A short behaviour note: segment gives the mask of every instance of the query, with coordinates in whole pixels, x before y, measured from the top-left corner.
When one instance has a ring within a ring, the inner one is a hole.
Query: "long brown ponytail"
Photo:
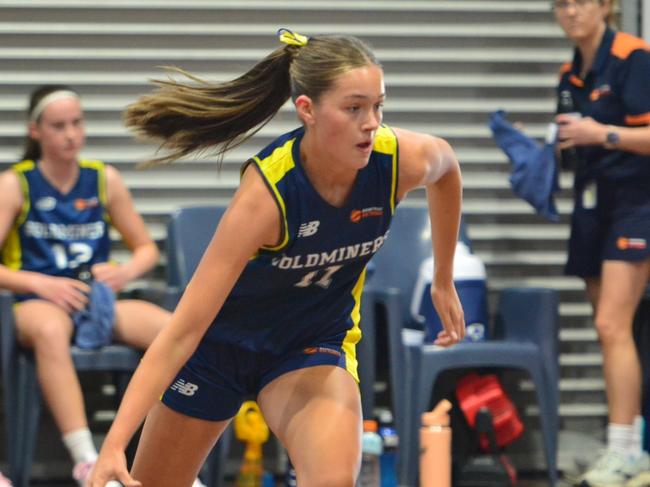
[[[277,49],[243,75],[229,82],[213,84],[177,68],[170,68],[171,72],[183,75],[188,81],[184,83],[170,79],[155,81],[158,91],[142,97],[127,108],[124,119],[126,124],[142,137],[162,141],[160,149],[168,149],[168,153],[151,161],[153,163],[167,163],[192,153],[210,151],[221,157],[227,151],[243,143],[270,121],[287,100],[305,94],[316,100],[321,93],[331,86],[336,76],[354,68],[378,63],[368,47],[354,37],[323,36],[311,38],[300,45],[287,45]]]

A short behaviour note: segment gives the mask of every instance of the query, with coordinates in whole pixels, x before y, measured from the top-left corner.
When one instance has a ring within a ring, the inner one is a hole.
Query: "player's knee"
[[[596,318],[595,325],[601,343],[606,344],[614,344],[620,341],[630,338],[630,333],[628,328],[621,323],[614,319],[608,318]]]
[[[37,325],[31,328],[31,336],[28,337],[30,342],[33,343],[34,348],[43,350],[52,353],[67,353],[70,343],[70,330],[58,320],[44,320]]]

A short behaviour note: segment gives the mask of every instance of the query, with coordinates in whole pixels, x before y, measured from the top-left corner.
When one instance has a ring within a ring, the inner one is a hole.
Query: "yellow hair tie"
[[[306,46],[309,40],[308,37],[294,32],[290,30],[285,28],[280,28],[277,33],[280,41],[286,44],[301,47]]]

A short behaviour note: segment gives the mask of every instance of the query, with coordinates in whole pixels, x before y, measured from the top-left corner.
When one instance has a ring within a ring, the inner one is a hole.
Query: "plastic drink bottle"
[[[566,114],[576,118],[580,118],[583,116],[578,112],[576,111],[572,95],[569,90],[564,90],[559,93],[557,112],[559,114]],[[576,169],[580,163],[580,157],[576,147],[570,147],[561,151],[561,166],[565,169]]]
[[[242,405],[234,420],[234,426],[235,434],[238,439],[246,444],[244,455],[236,481],[236,487],[262,487],[263,476],[264,472],[263,467],[262,444],[268,440],[269,434],[269,429],[265,422],[259,407],[255,401],[246,401]]]
[[[397,487],[396,460],[396,454],[399,443],[397,432],[392,426],[384,426],[379,428],[379,432],[383,442],[383,452],[380,457],[380,463],[381,487]]]
[[[451,487],[451,429],[449,425],[449,411],[453,405],[447,400],[443,398],[432,411],[422,414],[422,426],[420,432],[420,487]]]
[[[381,436],[377,433],[378,427],[377,422],[373,420],[364,420],[364,431],[362,439],[362,461],[360,473],[356,485],[358,487],[380,487],[380,457],[383,449]]]

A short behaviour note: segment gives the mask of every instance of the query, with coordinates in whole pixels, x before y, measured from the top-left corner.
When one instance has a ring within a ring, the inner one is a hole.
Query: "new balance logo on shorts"
[[[195,384],[187,382],[183,379],[179,379],[174,382],[170,388],[172,390],[180,393],[187,396],[193,396],[196,392],[198,390],[199,386]]]

